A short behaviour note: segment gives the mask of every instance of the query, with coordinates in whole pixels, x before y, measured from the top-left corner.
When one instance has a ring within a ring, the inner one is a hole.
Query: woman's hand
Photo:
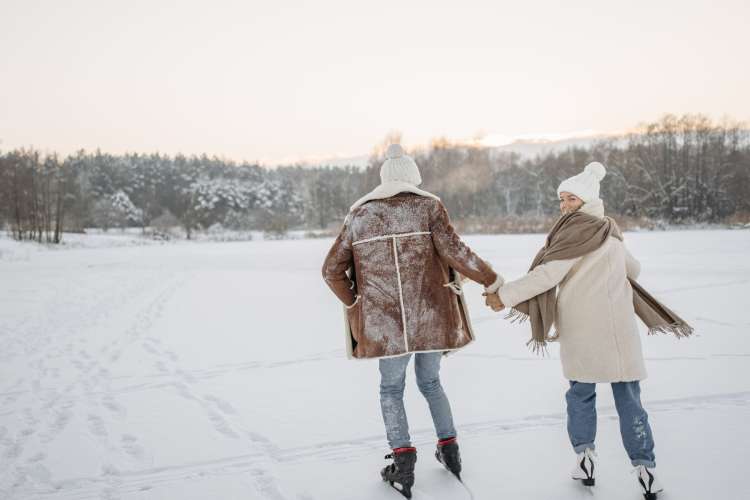
[[[493,311],[497,312],[502,311],[505,307],[496,291],[494,294],[485,292],[483,294],[486,298],[485,304],[490,307]]]

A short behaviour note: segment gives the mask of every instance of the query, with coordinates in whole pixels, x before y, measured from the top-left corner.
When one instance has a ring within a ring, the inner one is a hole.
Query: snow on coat
[[[449,351],[459,349],[471,342],[473,337],[460,286],[456,281],[457,272],[486,286],[492,286],[498,278],[491,266],[476,255],[455,233],[443,204],[436,198],[410,193],[400,193],[392,197],[370,200],[351,211],[325,260],[322,271],[326,283],[346,306],[348,345],[354,358],[377,358],[401,355],[412,352]]]

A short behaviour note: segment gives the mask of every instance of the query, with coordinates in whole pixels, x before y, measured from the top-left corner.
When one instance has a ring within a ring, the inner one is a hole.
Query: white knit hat
[[[563,192],[568,192],[574,194],[586,203],[595,201],[599,199],[600,187],[600,182],[606,175],[606,169],[600,162],[590,162],[585,168],[583,172],[565,180],[560,184],[557,190],[558,196]]]
[[[407,155],[399,144],[391,144],[386,151],[386,159],[381,167],[380,173],[381,183],[396,182],[405,182],[417,186],[421,184],[422,180],[418,167],[412,158]]]

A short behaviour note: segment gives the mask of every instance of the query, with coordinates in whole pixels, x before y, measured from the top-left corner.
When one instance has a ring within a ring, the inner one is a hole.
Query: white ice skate
[[[570,476],[575,480],[580,480],[584,486],[595,486],[595,479],[594,475],[596,458],[596,452],[588,447],[584,452],[579,453],[576,458],[576,464]]]
[[[638,481],[645,499],[646,500],[656,500],[659,492],[663,491],[663,488],[661,484],[654,474],[654,470],[641,465],[639,465],[632,471],[638,475]]]

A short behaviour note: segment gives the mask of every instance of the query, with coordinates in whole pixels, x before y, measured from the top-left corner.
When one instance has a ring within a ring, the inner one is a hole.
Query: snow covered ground
[[[0,499],[169,499],[374,500],[400,497],[378,480],[386,448],[379,411],[377,362],[344,359],[341,308],[320,278],[320,267],[330,239],[231,243],[193,243],[44,250],[3,240],[0,262]],[[643,265],[642,283],[695,325],[699,336],[682,342],[669,337],[650,337],[644,341],[650,378],[643,383],[643,396],[655,433],[658,469],[666,486],[665,500],[750,499],[750,485],[744,471],[750,440],[750,318],[747,314],[750,288],[750,231],[686,231],[627,234],[627,243]],[[526,350],[527,325],[512,325],[483,306],[480,286],[467,285],[478,341],[444,361],[442,373],[458,425],[467,482],[477,499],[580,499],[590,495],[568,478],[572,455],[566,438],[563,395],[566,387],[554,347],[550,358],[539,359]],[[599,386],[599,477],[594,497],[611,500],[640,498],[622,445],[609,387]],[[434,440],[428,409],[409,373],[407,408],[419,455],[415,499],[461,499],[470,497],[431,457]],[[467,241],[508,278],[522,274],[543,239],[541,235],[467,237]]]

